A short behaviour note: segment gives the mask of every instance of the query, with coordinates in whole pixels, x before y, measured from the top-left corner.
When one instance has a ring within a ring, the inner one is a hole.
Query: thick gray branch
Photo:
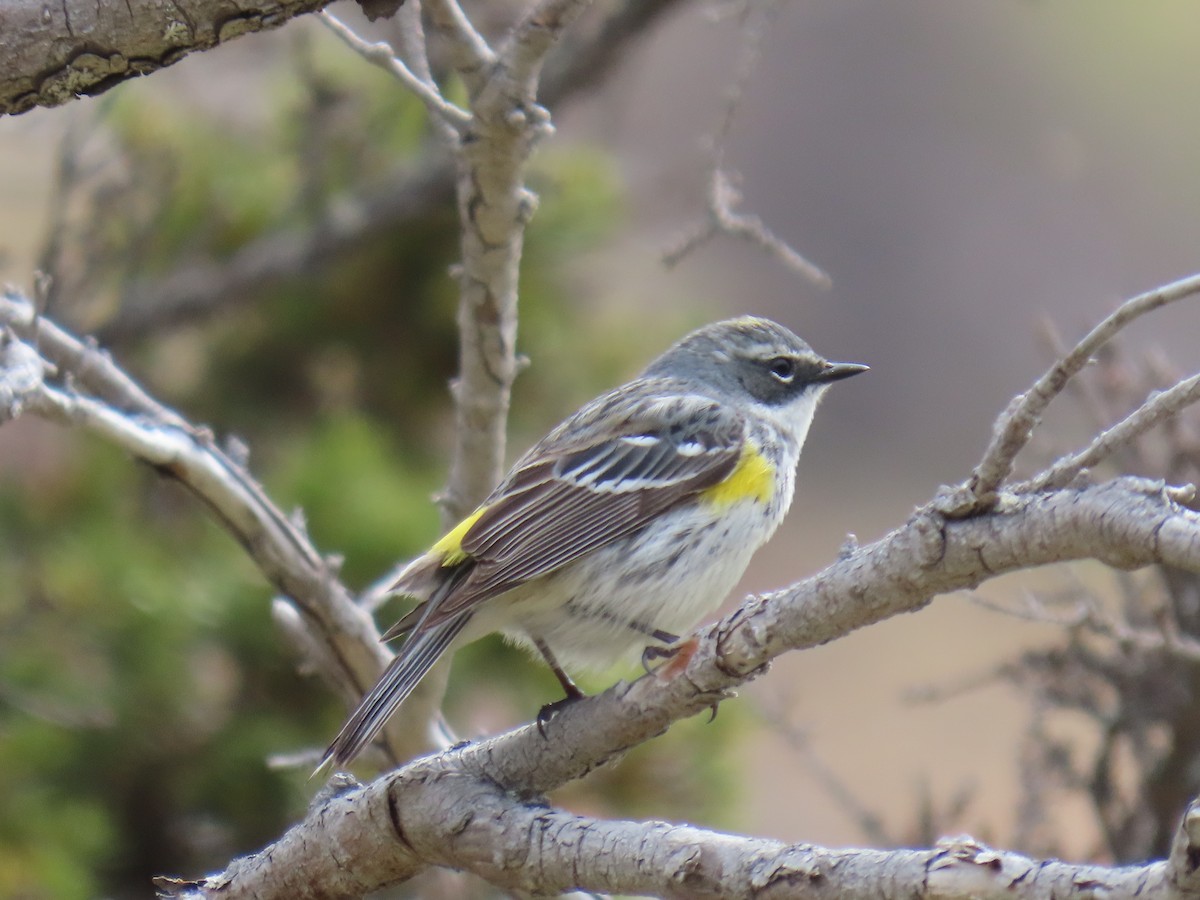
[[[1021,497],[1004,496],[990,512],[966,519],[945,518],[932,503],[877,543],[858,548],[813,577],[773,594],[749,598],[734,614],[704,630],[693,647],[658,672],[563,709],[549,724],[549,740],[531,726],[435,757],[419,760],[320,811],[250,862],[239,861],[222,877],[248,892],[219,895],[272,897],[269,886],[284,868],[320,866],[329,846],[339,847],[338,865],[320,877],[344,878],[344,868],[374,887],[407,878],[422,864],[461,865],[511,888],[519,877],[543,879],[522,889],[556,889],[566,883],[590,889],[656,893],[663,883],[631,885],[631,871],[579,880],[580,840],[563,827],[531,829],[531,822],[569,824],[573,819],[525,809],[515,797],[543,794],[604,764],[684,718],[702,710],[760,672],[774,658],[787,651],[821,644],[899,613],[918,610],[939,593],[971,587],[1005,572],[1052,562],[1094,558],[1123,569],[1161,563],[1200,573],[1200,515],[1175,503],[1172,490],[1159,483],[1125,477],[1102,485]],[[918,857],[947,889],[937,896],[1002,896],[999,885],[1019,896],[1047,896],[1046,884],[1028,885],[1046,867],[958,840],[952,855]],[[1177,896],[1163,892],[1171,879],[1161,866],[1137,871],[1066,867],[1059,873],[1066,878],[1085,874],[1116,886],[1153,879],[1156,896]],[[605,823],[583,829],[587,835],[618,827],[647,855],[662,852],[671,830],[654,823]],[[896,855],[863,855],[863,896],[886,896],[882,875]],[[561,839],[555,868],[542,858],[533,875],[496,872],[496,858],[516,869]],[[487,828],[507,833],[497,822],[508,815],[523,823],[497,845],[461,838]],[[774,854],[779,846],[745,839],[736,854],[743,871],[766,847]],[[830,883],[799,878],[817,896],[846,896],[842,884],[829,895]],[[498,792],[498,812],[485,815],[484,789]],[[728,896],[748,895],[746,883],[725,884]],[[827,878],[839,871],[817,867]],[[435,791],[428,799],[410,791]]]
[[[966,836],[945,839],[929,850],[839,850],[722,833],[673,823],[600,820],[568,813],[518,799],[485,778],[457,771],[450,753],[436,772],[400,773],[313,803],[307,818],[266,851],[234,862],[225,873],[195,882],[159,879],[162,895],[186,900],[354,897],[413,876],[426,862],[470,870],[493,884],[521,894],[557,894],[574,889],[675,898],[834,898],[872,900],[927,898],[974,900],[1078,896],[1083,884],[1091,897],[1193,898],[1199,895],[1195,861],[1200,850],[1195,803],[1185,814],[1170,859],[1136,867],[1116,868],[1037,860],[987,847]]]
[[[33,108],[58,106],[79,96],[98,94],[129,78],[150,73],[175,63],[193,51],[208,49],[240,35],[279,26],[297,15],[323,8],[331,0],[197,0],[98,2],[94,0],[62,0],[52,3],[35,0],[8,0],[0,5],[0,114],[18,114]]]

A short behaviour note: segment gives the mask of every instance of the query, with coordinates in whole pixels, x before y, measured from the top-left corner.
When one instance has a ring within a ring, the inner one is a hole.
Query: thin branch
[[[964,674],[945,684],[933,684],[915,685],[902,692],[902,700],[906,703],[914,706],[942,704],[1003,682],[1011,679],[1017,666],[1011,663],[1002,663],[983,670]]]
[[[1118,309],[1094,328],[1065,356],[1059,360],[1025,393],[1017,396],[994,424],[992,439],[981,460],[975,468],[967,487],[976,504],[993,503],[996,491],[1011,473],[1016,456],[1027,443],[1049,404],[1075,375],[1086,366],[1094,354],[1128,324],[1147,313],[1200,292],[1200,275],[1193,275],[1125,301]]]
[[[985,609],[1026,621],[1052,625],[1069,630],[1083,629],[1104,636],[1125,647],[1135,649],[1142,655],[1156,653],[1165,654],[1193,664],[1200,663],[1200,641],[1182,632],[1169,603],[1154,611],[1152,617],[1158,629],[1139,628],[1132,625],[1123,616],[1108,613],[1092,596],[1089,588],[1081,586],[1071,610],[1067,615],[1055,615],[1038,595],[1027,591],[1024,597],[1025,609],[1015,609],[995,603],[975,594],[969,595],[973,603]],[[1010,664],[1001,664],[1001,670],[1010,670]]]
[[[82,109],[75,107],[67,117],[67,127],[58,148],[54,178],[48,203],[48,221],[44,242],[39,255],[37,270],[45,275],[48,283],[40,306],[45,312],[57,309],[57,300],[64,286],[64,253],[70,239],[69,230],[70,209],[81,179],[82,152],[87,132],[94,123],[84,116]]]
[[[135,281],[124,293],[117,316],[97,331],[97,339],[109,345],[134,341],[169,328],[207,318],[262,294],[285,280],[311,274],[341,254],[379,234],[427,219],[433,210],[452,202],[454,166],[448,159],[433,155],[414,167],[410,165],[389,180],[360,193],[331,199],[325,211],[310,228],[273,231],[247,244],[229,259],[181,264],[171,274],[152,280]]]
[[[439,34],[448,50],[449,63],[463,80],[470,94],[474,96],[487,78],[487,70],[496,62],[496,56],[483,37],[473,26],[456,0],[426,0],[426,9],[428,13],[431,27]]]
[[[1,392],[0,418],[27,412],[91,432],[181,483],[203,504],[244,549],[270,583],[293,601],[314,641],[321,645],[321,672],[350,702],[356,702],[391,658],[369,614],[360,608],[295,519],[282,513],[236,457],[218,447],[208,429],[196,427],[149,396],[103,353],[73,337],[43,317],[35,319],[32,304],[15,294],[0,297],[0,326],[11,332],[1,360],[0,385],[20,387]],[[411,724],[432,718],[440,701],[434,682],[403,720],[388,728],[387,745],[394,760],[399,761],[441,745],[431,744],[428,732]],[[46,381],[52,371],[60,384]]]
[[[399,47],[396,54],[420,81],[440,92],[430,66],[422,13],[424,8],[419,0],[404,0],[393,20],[398,36]]]
[[[1087,416],[1093,428],[1097,433],[1107,427],[1114,417],[1105,397],[1099,389],[1095,378],[1072,378],[1064,389]],[[1039,317],[1036,327],[1036,336],[1045,349],[1047,358],[1056,359],[1066,356],[1070,349],[1064,342],[1053,321],[1049,316],[1044,315]],[[1103,365],[1102,357],[1096,357],[1096,363]]]
[[[759,0],[748,4],[743,18],[741,48],[732,80],[726,90],[718,125],[709,139],[711,159],[706,197],[706,211],[704,219],[688,228],[682,236],[662,254],[664,265],[673,266],[719,233],[745,240],[763,250],[783,265],[819,288],[826,289],[832,285],[831,277],[775,234],[757,215],[739,212],[736,208],[743,198],[734,184],[734,177],[725,167],[726,150],[738,109],[743,101],[749,82],[761,59],[765,40],[781,6],[781,0]]]
[[[1011,486],[1014,492],[1035,491],[1066,486],[1086,469],[1095,466],[1116,452],[1126,447],[1147,431],[1200,400],[1200,374],[1197,374],[1150,398],[1140,407],[1121,421],[1096,436],[1088,447],[1071,456],[1063,458],[1034,478]]]
[[[743,239],[765,251],[779,262],[820,288],[828,288],[833,284],[830,276],[803,256],[767,227],[758,215],[737,212],[736,207],[742,199],[725,170],[713,169],[710,174],[706,219],[697,223],[663,254],[664,265],[673,266],[715,235],[723,234]]]
[[[397,58],[391,46],[385,42],[369,42],[363,39],[331,13],[323,10],[317,16],[324,25],[360,56],[372,64],[390,73],[408,90],[424,103],[427,109],[440,121],[448,125],[456,132],[461,133],[471,121],[470,114],[444,99],[436,86],[421,79],[401,60]]]
[[[974,592],[966,592],[967,599],[973,604],[983,609],[1023,621],[1041,624],[1048,624],[1067,629],[1078,627],[1087,621],[1092,606],[1086,595],[1076,602],[1072,611],[1065,615],[1058,615],[1050,611],[1046,603],[1035,593],[1028,591],[1023,594],[1024,608],[1014,608],[991,600]]]
[[[422,5],[420,0],[408,0],[403,2],[394,19],[399,38],[400,50],[396,53],[408,66],[415,76],[442,97],[441,91],[433,75],[429,61],[428,48],[424,27]],[[446,146],[455,147],[460,132],[437,116],[433,116],[433,122]]]

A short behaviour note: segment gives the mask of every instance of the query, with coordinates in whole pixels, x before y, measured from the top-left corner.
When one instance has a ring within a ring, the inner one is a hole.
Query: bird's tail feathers
[[[472,614],[468,612],[424,629],[418,628],[408,639],[325,752],[318,771],[331,761],[339,766],[349,763],[370,742],[470,620]]]

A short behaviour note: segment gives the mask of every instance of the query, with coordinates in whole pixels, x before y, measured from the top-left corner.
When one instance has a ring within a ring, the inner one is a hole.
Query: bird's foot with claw
[[[646,647],[642,654],[641,662],[646,672],[661,680],[670,680],[685,670],[690,660],[699,647],[699,640],[695,636],[675,643],[671,646],[663,647],[652,645]],[[652,663],[659,660],[667,660],[663,665],[652,667]]]
[[[576,689],[574,693],[569,693],[559,700],[544,705],[537,713],[536,724],[539,733],[545,740],[547,737],[547,725],[561,711],[586,696],[583,692]]]

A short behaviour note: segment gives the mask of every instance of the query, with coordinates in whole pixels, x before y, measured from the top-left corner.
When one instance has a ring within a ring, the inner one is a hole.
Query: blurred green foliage
[[[302,813],[315,786],[304,771],[272,769],[267,758],[327,744],[345,712],[322,686],[301,676],[269,617],[270,590],[242,552],[189,494],[105,445],[22,420],[26,445],[0,472],[0,896],[16,899],[146,896],[153,874],[200,875],[274,838]],[[450,434],[448,380],[456,361],[455,290],[446,268],[456,259],[456,224],[451,209],[418,227],[388,235],[223,317],[122,348],[120,360],[190,418],[243,438],[253,450],[251,465],[283,508],[301,508],[321,552],[343,554],[345,580],[358,589],[437,536],[437,512],[430,499],[443,477]],[[423,112],[390,80],[335,45],[303,43],[300,64],[275,88],[263,118],[233,128],[141,83],[120,88],[103,121],[116,151],[137,176],[119,207],[104,209],[104,192],[95,195],[95,248],[113,293],[130,272],[164,272],[196,254],[220,260],[259,234],[310,218],[341,189],[373,180],[427,145]],[[513,400],[517,450],[576,405],[628,375],[684,328],[638,305],[636,329],[621,311],[571,296],[570,262],[607,236],[621,214],[620,191],[608,159],[587,148],[550,146],[541,151],[533,180],[543,202],[528,232],[522,287],[521,347],[534,359]],[[725,711],[714,727],[692,722],[569,790],[568,802],[603,811],[720,821],[731,794],[722,762],[737,714]],[[450,718],[465,731],[526,721],[559,690],[550,674],[495,639],[461,653],[449,698]]]

